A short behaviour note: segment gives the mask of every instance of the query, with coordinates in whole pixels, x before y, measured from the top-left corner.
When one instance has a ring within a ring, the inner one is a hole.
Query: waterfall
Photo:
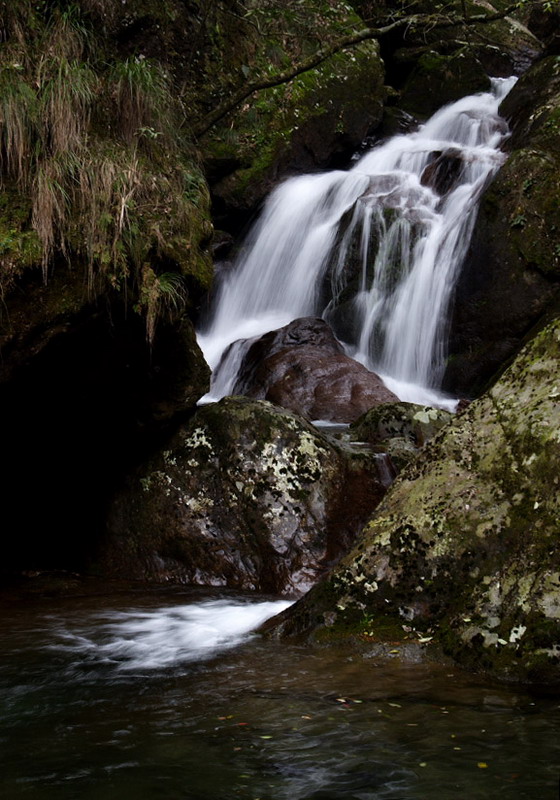
[[[218,289],[214,310],[207,327],[199,333],[199,343],[214,372],[210,400],[232,393],[245,342],[303,316],[324,316],[351,356],[381,376],[389,388],[405,401],[444,404],[438,393],[445,365],[447,315],[454,287],[467,250],[481,194],[506,157],[499,149],[508,129],[498,114],[499,104],[516,80],[493,78],[491,91],[470,96],[442,108],[416,132],[391,138],[363,155],[350,170],[302,176],[287,180],[271,194],[259,219]]]

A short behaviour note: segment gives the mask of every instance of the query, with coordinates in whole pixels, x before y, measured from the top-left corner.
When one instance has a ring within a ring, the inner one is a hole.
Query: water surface
[[[223,800],[233,798],[269,800],[372,799],[425,800],[429,798],[556,798],[560,756],[560,704],[557,699],[484,682],[447,666],[401,663],[396,654],[385,659],[365,658],[352,650],[314,649],[247,636],[246,629],[282,606],[257,606],[241,598],[190,602],[187,597],[123,596],[36,604],[6,611],[2,624],[0,755],[0,797],[9,798],[104,800]]]

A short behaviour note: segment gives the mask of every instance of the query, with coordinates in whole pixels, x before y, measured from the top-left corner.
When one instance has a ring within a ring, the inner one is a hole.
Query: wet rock
[[[383,402],[397,401],[396,396],[386,388],[379,377],[346,355],[328,325],[321,319],[305,318],[293,322],[278,331],[267,334],[251,346],[240,368],[240,378],[235,391],[260,399],[265,399],[296,412],[309,419],[321,419],[342,422],[352,422],[371,407]]]
[[[560,356],[560,321],[545,328],[524,350],[489,393],[474,401],[422,450],[417,459],[402,472],[347,557],[279,622],[279,631],[305,633],[319,639],[328,617],[331,632],[349,630],[367,615],[372,632],[387,629],[388,621],[393,620],[392,637],[405,629],[435,643],[463,665],[476,670],[486,670],[503,679],[540,683],[560,683],[560,550],[558,546],[560,505],[560,388],[557,369]]]
[[[453,414],[445,410],[409,403],[399,402],[380,405],[371,409],[350,426],[352,440],[366,442],[377,447],[389,456],[395,473],[399,472],[404,466],[417,456],[419,449],[428,441],[453,418]]]
[[[470,396],[480,391],[503,363],[518,351],[529,331],[558,303],[560,280],[560,252],[557,241],[557,232],[560,227],[560,191],[558,182],[560,143],[560,67],[555,57],[540,61],[521,78],[503,102],[500,111],[510,122],[512,137],[506,144],[511,154],[483,197],[471,243],[455,293],[455,301],[450,323],[449,360],[443,387],[450,392]]]
[[[420,181],[422,185],[428,186],[441,195],[447,194],[457,183],[460,179],[464,164],[461,152],[460,150],[450,148],[442,152],[436,152],[432,153],[433,159],[425,168],[422,173]]]
[[[379,474],[378,459],[372,452],[338,447],[306,422],[290,412],[268,403],[237,397],[201,408],[189,425],[182,428],[162,451],[131,479],[114,504],[109,521],[108,534],[101,560],[106,575],[161,582],[169,581],[280,593],[306,590],[326,568],[342,554],[385,491]]]

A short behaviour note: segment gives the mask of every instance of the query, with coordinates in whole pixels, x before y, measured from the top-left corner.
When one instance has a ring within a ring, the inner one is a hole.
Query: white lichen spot
[[[514,643],[520,640],[526,631],[527,630],[526,626],[519,625],[521,626],[513,627],[509,636],[509,642]]]
[[[528,466],[532,464],[537,458],[537,454],[533,453],[531,455],[523,459],[523,463],[522,461],[523,466]]]
[[[190,436],[186,438],[184,444],[187,449],[195,449],[203,447],[212,452],[212,446],[206,435],[206,431],[202,428],[196,428]]]

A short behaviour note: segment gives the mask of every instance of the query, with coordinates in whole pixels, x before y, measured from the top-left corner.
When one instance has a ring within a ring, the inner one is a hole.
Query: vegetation
[[[180,127],[184,112],[180,99],[172,92],[164,66],[141,55],[112,59],[86,13],[88,4],[19,1],[2,5],[4,42],[0,56],[0,179],[3,193],[13,201],[3,205],[0,227],[0,291],[3,296],[24,269],[40,263],[45,283],[59,258],[85,263],[90,293],[108,286],[128,291],[136,300],[136,308],[145,314],[148,338],[153,339],[157,310],[162,304],[153,294],[164,291],[165,282],[151,276],[163,271],[192,276],[205,287],[211,280],[210,260],[197,246],[209,236],[208,195],[194,148]],[[34,240],[33,259],[22,258],[23,242]],[[28,215],[21,215],[21,198],[27,198]]]

